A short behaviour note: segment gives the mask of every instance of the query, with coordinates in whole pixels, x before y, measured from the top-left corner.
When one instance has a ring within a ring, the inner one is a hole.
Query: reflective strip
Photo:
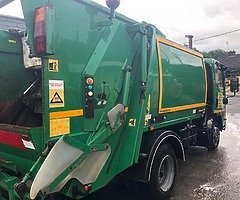
[[[14,147],[19,149],[24,150],[26,149],[25,145],[23,143],[21,135],[17,133],[1,130],[0,131],[0,144],[2,144]]]
[[[203,55],[200,53],[196,51],[185,47],[181,45],[166,39],[158,36],[156,38],[157,42],[165,44],[169,46],[171,46],[178,49],[191,54],[197,56],[201,58],[203,58]]]
[[[35,150],[34,143],[33,145],[32,141],[30,141],[22,139],[22,141],[25,147],[29,149]]]
[[[83,116],[83,109],[78,109],[80,110],[72,110],[66,111],[54,112],[50,113],[50,120],[55,119],[67,118],[74,117]]]
[[[162,108],[159,110],[159,114],[174,112],[176,112],[186,110],[197,108],[204,107],[206,106],[206,103],[201,103],[197,104],[193,104],[181,106],[168,108]]]

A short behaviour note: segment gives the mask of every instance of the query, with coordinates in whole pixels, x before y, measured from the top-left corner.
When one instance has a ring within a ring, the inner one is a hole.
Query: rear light
[[[36,54],[46,54],[46,8],[44,7],[40,7],[35,10],[34,27],[34,38],[35,50]]]
[[[84,187],[84,192],[87,193],[88,193],[92,190],[92,186],[90,185],[84,185],[83,189]]]
[[[34,150],[35,148],[29,137],[25,135],[23,135],[16,133],[8,131],[0,130],[0,144],[2,144],[17,148],[23,150],[27,149],[32,149]]]

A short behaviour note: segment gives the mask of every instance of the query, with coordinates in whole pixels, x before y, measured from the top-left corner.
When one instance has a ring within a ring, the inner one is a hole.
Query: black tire
[[[47,199],[48,200],[69,200],[71,199],[59,193],[52,193],[54,194],[50,194]]]
[[[160,200],[165,200],[169,199],[173,190],[177,174],[178,168],[178,164],[176,156],[174,151],[171,145],[167,144],[162,144],[157,151],[153,164],[150,180],[149,185],[149,191],[150,199],[157,200],[162,199]]]
[[[209,151],[213,151],[217,149],[219,145],[220,141],[220,131],[218,127],[214,124],[213,123],[213,127],[210,134],[208,139],[208,143],[207,147]]]

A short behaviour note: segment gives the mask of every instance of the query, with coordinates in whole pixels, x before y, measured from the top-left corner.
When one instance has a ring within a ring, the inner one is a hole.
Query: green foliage
[[[211,58],[218,59],[223,56],[227,56],[228,54],[229,53],[221,49],[214,49],[216,50],[212,50],[208,52],[206,51],[203,52],[204,57],[207,58]]]
[[[226,75],[227,77],[239,75],[240,73],[240,64],[239,66],[240,61],[238,55],[240,54],[236,54],[236,51],[232,50],[234,51],[227,52],[221,49],[216,49],[208,52],[206,51],[202,52],[205,58],[213,58],[219,61],[225,65],[229,67],[228,68],[226,72]]]

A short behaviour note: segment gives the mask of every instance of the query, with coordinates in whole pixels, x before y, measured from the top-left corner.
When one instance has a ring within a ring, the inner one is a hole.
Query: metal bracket
[[[107,113],[111,129],[114,132],[116,132],[119,127],[122,126],[123,122],[123,120],[122,116],[123,116],[125,112],[124,110],[124,106],[121,104],[117,104],[116,106]]]

